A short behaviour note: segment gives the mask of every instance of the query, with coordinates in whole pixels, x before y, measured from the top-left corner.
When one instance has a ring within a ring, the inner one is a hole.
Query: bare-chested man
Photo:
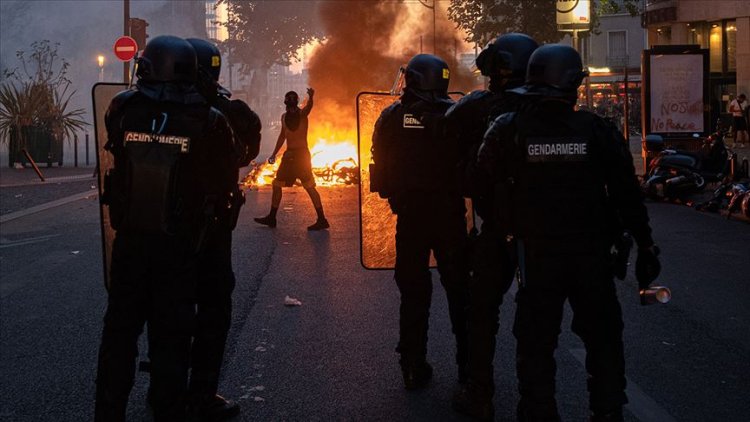
[[[274,149],[268,160],[269,163],[273,164],[279,151],[286,141],[287,148],[282,157],[280,165],[272,185],[272,201],[270,213],[266,217],[254,218],[256,222],[273,228],[277,225],[276,215],[281,202],[283,186],[291,187],[298,178],[309,195],[311,199],[317,214],[317,221],[307,228],[310,230],[321,230],[329,228],[329,223],[325,217],[320,196],[315,187],[315,181],[311,165],[311,157],[307,142],[308,116],[313,106],[314,89],[307,88],[308,99],[304,108],[299,109],[299,96],[295,91],[286,92],[284,102],[287,111],[281,117],[281,130]]]

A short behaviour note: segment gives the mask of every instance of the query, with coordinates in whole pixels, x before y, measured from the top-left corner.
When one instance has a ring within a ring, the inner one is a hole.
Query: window
[[[721,22],[710,22],[709,39],[709,46],[710,68],[710,72],[722,72],[722,43],[722,26]]]
[[[727,71],[732,72],[737,71],[736,56],[737,50],[736,46],[737,36],[736,21],[732,20],[726,22],[726,41],[727,67]]]
[[[627,57],[627,31],[608,31],[608,56],[610,60],[615,59],[623,59]]]

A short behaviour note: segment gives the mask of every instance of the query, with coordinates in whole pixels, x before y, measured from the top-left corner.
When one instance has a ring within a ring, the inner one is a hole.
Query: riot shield
[[[396,225],[396,216],[392,212],[387,200],[380,198],[377,193],[370,192],[370,179],[369,168],[372,161],[371,151],[373,134],[375,123],[383,110],[397,100],[399,96],[384,92],[360,92],[357,97],[356,111],[357,116],[358,157],[360,176],[359,206],[360,222],[360,251],[361,265],[367,269],[395,269],[396,255],[395,241]],[[470,201],[467,201],[467,223],[473,228],[473,216]],[[430,261],[430,267],[436,267],[436,261],[431,254]],[[464,93],[451,93],[452,98],[456,99],[461,97]]]
[[[109,290],[109,272],[111,257],[112,244],[114,237],[114,231],[110,224],[108,207],[101,203],[104,176],[114,165],[112,156],[104,148],[107,142],[107,133],[104,120],[106,112],[112,99],[120,92],[128,88],[128,84],[120,83],[96,83],[92,89],[92,95],[97,163],[97,169],[98,189],[100,201],[100,214],[104,277],[105,287]]]
[[[383,110],[398,99],[398,95],[392,95],[386,92],[363,92],[357,95],[357,123],[358,157],[360,176],[359,208],[360,216],[360,254],[362,266],[367,269],[394,269],[396,253],[395,246],[396,216],[392,212],[387,200],[380,198],[378,194],[370,192],[370,179],[369,168],[372,161],[371,151],[373,134],[375,123]]]

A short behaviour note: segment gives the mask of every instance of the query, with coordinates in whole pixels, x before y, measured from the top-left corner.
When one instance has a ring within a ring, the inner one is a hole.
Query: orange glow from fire
[[[308,141],[310,149],[313,172],[317,186],[332,186],[358,183],[357,150],[356,129],[343,129],[334,125],[329,119],[319,124],[311,119]],[[281,161],[282,151],[274,164],[264,163],[256,164],[242,183],[247,187],[255,187],[266,186],[272,183]]]

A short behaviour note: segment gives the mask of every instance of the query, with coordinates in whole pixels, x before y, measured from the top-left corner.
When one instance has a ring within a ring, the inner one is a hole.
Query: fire
[[[308,136],[308,142],[310,149],[313,173],[318,186],[331,186],[355,184],[359,184],[359,169],[357,159],[357,150],[356,131],[352,129],[345,129],[335,126],[329,122],[317,123],[312,119]],[[242,182],[245,187],[259,187],[271,184],[279,167],[283,150],[274,164],[270,164],[266,162],[254,164],[252,169]]]

